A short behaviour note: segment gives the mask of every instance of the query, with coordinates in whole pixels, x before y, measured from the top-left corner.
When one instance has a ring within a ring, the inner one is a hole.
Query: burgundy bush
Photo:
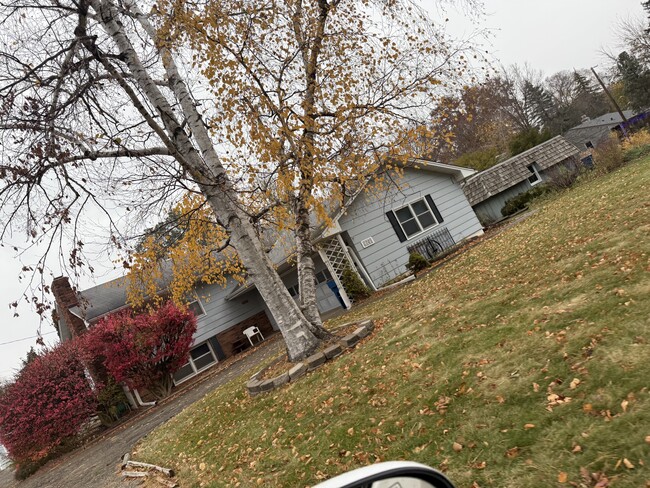
[[[24,368],[14,382],[6,387],[0,397],[0,441],[6,448],[11,458],[18,462],[35,461],[46,456],[66,439],[75,436],[96,410],[96,396],[90,385],[81,361],[81,353],[77,343],[64,343],[42,354]]]
[[[101,358],[108,372],[118,382],[123,382],[131,388],[147,388],[159,397],[165,396],[171,390],[171,375],[175,372],[186,362],[196,325],[195,315],[190,312],[180,309],[170,302],[151,312],[137,315],[129,311],[113,314],[94,326],[84,337],[85,348],[93,357]]]

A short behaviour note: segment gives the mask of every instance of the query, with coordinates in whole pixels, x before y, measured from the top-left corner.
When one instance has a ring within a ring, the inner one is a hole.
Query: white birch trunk
[[[224,222],[231,234],[231,241],[277,324],[284,338],[290,360],[294,361],[304,358],[316,349],[320,341],[310,332],[309,323],[290,295],[265,252],[249,220],[238,204],[238,196],[216,152],[203,120],[183,80],[179,74],[170,51],[162,46],[158,48],[167,76],[170,88],[179,104],[186,123],[190,129],[200,154],[178,121],[168,101],[142,64],[119,19],[119,12],[111,0],[90,0],[89,4],[93,7],[105,31],[115,43],[120,53],[124,58],[131,75],[150,104],[157,109],[178,161],[193,177],[220,220]],[[140,12],[133,0],[125,2],[147,33],[152,44],[156,46],[156,32],[146,16]]]

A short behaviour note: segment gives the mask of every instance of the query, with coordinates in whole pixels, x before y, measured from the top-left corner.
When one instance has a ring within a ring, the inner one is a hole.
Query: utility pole
[[[590,67],[591,70],[599,83],[614,106],[621,117],[624,124],[626,124],[628,121],[624,114],[624,113],[618,104],[605,85],[593,67]],[[624,131],[625,134],[625,128]]]

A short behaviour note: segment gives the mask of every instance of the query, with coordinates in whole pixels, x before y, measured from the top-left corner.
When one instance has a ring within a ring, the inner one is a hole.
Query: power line
[[[27,340],[33,339],[47,335],[52,334],[57,332],[55,331],[51,331],[46,333],[39,335],[28,337],[23,338],[5,342],[1,343],[0,342],[0,346],[11,344]]]

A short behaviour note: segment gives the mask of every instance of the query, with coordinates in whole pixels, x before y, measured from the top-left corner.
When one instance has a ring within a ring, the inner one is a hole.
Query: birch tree
[[[177,50],[190,49],[195,61],[210,84],[210,92],[219,109],[209,124],[233,147],[229,158],[240,174],[249,175],[243,184],[267,205],[261,210],[283,229],[294,233],[301,308],[317,337],[325,336],[315,298],[313,237],[316,231],[329,223],[330,212],[346,203],[346,198],[379,171],[386,170],[387,155],[396,156],[401,143],[413,137],[413,128],[420,126],[447,88],[459,84],[467,73],[470,45],[451,42],[440,28],[410,1],[389,2],[348,0],[227,0],[187,1],[165,0],[158,2],[155,18],[160,22],[160,34]]]
[[[320,341],[310,332],[308,321],[290,296],[261,245],[249,216],[243,209],[235,185],[218,154],[201,92],[189,84],[190,67],[181,54],[172,52],[161,39],[144,8],[145,2],[101,0],[1,1],[3,31],[0,59],[2,155],[0,167],[3,239],[20,226],[36,241],[44,241],[50,251],[68,230],[75,239],[85,209],[93,206],[106,214],[115,241],[119,241],[120,221],[101,198],[115,198],[126,190],[135,205],[184,187],[201,193],[228,234],[250,279],[254,282],[284,336],[290,360],[296,360],[312,352]],[[79,239],[69,257],[72,267],[84,266],[83,241]],[[40,262],[34,271],[43,274],[45,263]]]

